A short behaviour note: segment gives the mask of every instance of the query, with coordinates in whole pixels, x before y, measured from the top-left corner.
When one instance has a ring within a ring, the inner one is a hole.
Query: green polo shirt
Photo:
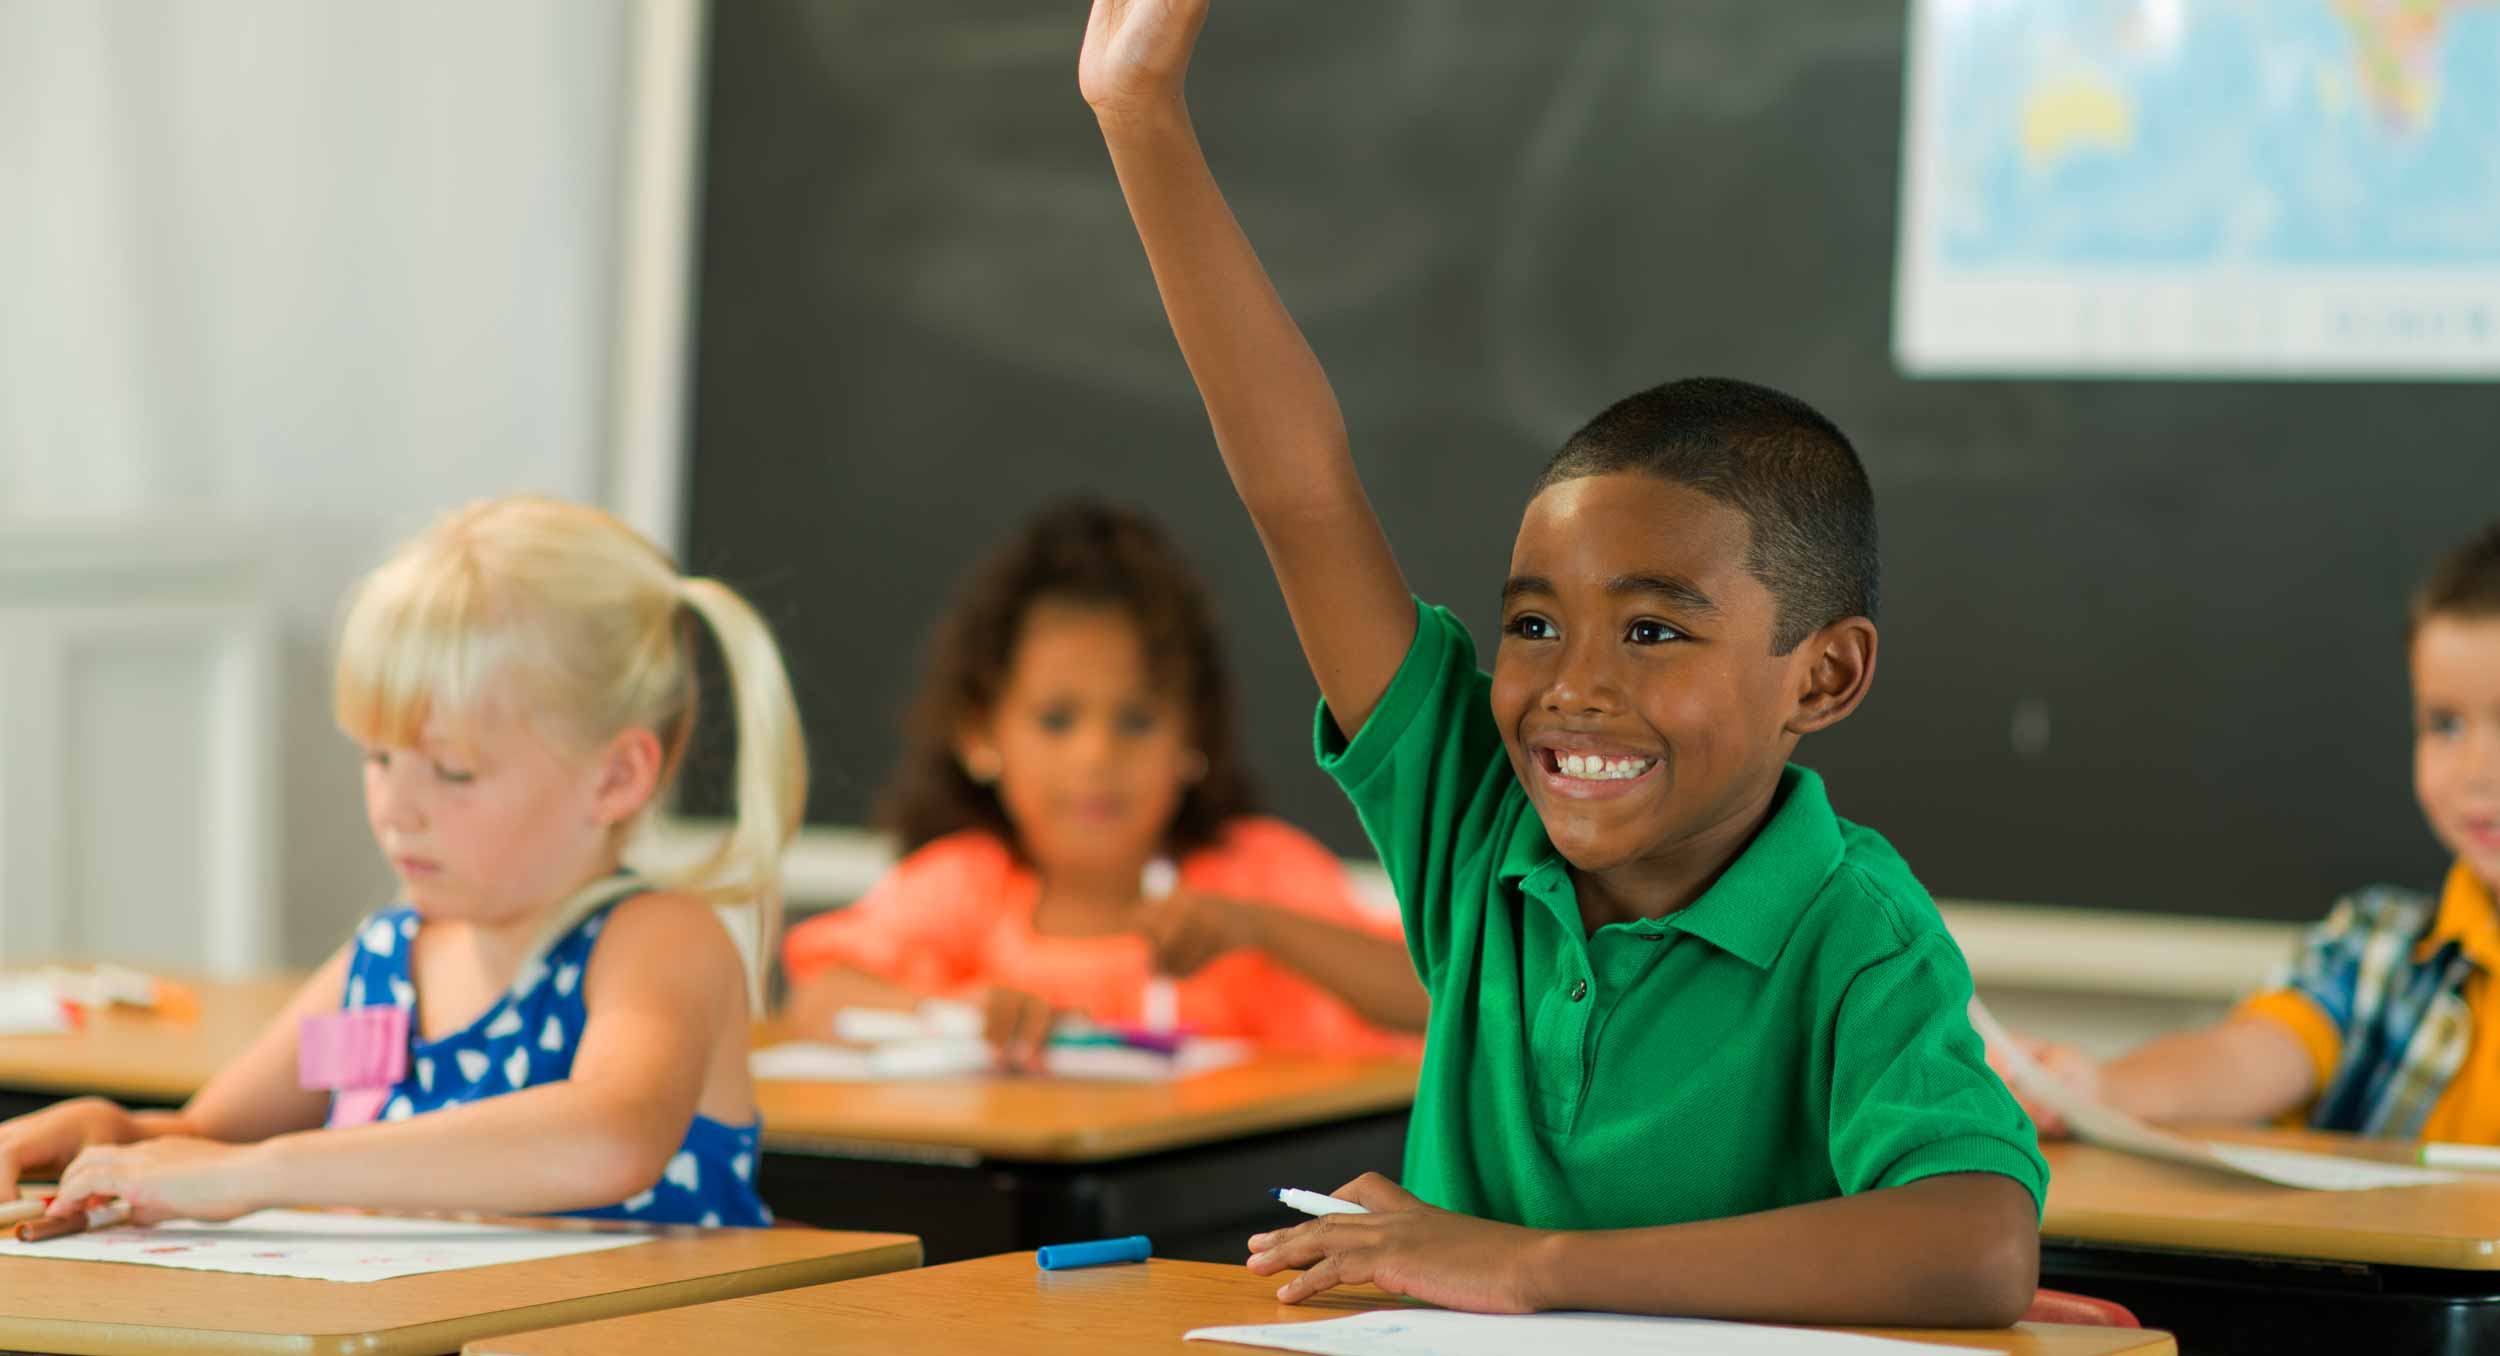
[[[2043,1199],[2048,1175],[2028,1119],[1987,1064],[1966,1012],[1973,984],[1928,894],[1881,836],[1835,817],[1815,772],[1790,766],[1759,835],[1695,903],[1673,914],[1584,931],[1570,874],[1509,766],[1467,630],[1445,610],[1420,606],[1418,633],[1395,679],[1354,740],[1343,741],[1323,703],[1318,720],[1319,760],[1350,796],[1398,892],[1410,951],[1432,1001],[1427,1047],[1407,1145],[1403,1183],[1427,1201],[1468,1214],[1539,1227],[1584,1229],[1657,1225],[1744,1214],[1958,1172],[2000,1172]]]

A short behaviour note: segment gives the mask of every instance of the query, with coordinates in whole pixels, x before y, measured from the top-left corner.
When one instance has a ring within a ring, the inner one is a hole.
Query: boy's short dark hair
[[[2500,617],[2500,520],[2495,520],[2442,558],[2412,596],[2406,636],[2409,644],[2424,624],[2435,617],[2487,618]]]
[[[1820,627],[1851,616],[1875,617],[1880,583],[1876,523],[1871,485],[1851,444],[1835,425],[1802,401],[1769,388],[1725,378],[1691,378],[1663,384],[1620,400],[1583,426],[1547,464],[1535,488],[1594,475],[1635,471],[1694,489],[1743,513],[1752,528],[1745,566],[1772,594],[1777,606],[1771,650],[1784,656]]]

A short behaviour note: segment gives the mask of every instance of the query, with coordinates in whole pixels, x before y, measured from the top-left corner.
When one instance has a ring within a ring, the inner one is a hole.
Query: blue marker
[[[1115,1263],[1146,1261],[1151,1253],[1150,1239],[1142,1234],[1114,1239],[1039,1247],[1036,1256],[1042,1270],[1059,1270]]]

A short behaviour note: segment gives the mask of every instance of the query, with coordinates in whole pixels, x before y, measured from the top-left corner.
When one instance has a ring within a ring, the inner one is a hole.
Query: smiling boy
[[[1514,541],[1492,674],[1481,673],[1464,627],[1412,598],[1360,484],[1333,392],[1221,197],[1194,138],[1181,89],[1206,0],[1095,0],[1079,71],[1230,473],[1262,537],[1321,692],[1320,759],[1352,798],[1398,890],[1412,956],[1432,998],[1427,1053],[1407,1148],[1408,1188],[1368,1175],[1338,1193],[1369,1208],[1252,1238],[1255,1272],[1308,1268],[1278,1292],[1288,1301],[1360,1281],[1447,1306],[1506,1311],[1571,1308],[1817,1322],[1998,1326],[2020,1315],[2036,1285],[2037,1217],[2046,1179],[2029,1123],[1985,1063],[1965,1016],[1969,974],[1925,892],[1880,836],[1835,817],[1818,777],[1787,762],[1800,737],[1841,721],[1863,700],[1875,670],[1875,520],[1867,478],[1840,431],[1797,400],[1737,381],[1679,381],[1620,401],[1573,435],[1542,476]]]

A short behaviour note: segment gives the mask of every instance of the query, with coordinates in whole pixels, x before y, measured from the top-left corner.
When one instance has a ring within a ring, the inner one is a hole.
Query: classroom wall
[[[449,505],[524,488],[577,497],[600,495],[616,288],[619,172],[632,6],[605,0],[428,0],[222,0],[211,6],[132,0],[12,0],[0,6],[0,330],[0,550],[12,521],[119,535],[174,521],[217,520],[259,553],[277,628],[279,960],[313,963],[390,887],[362,823],[355,755],[327,720],[327,635],[342,591],[390,545]],[[100,740],[72,757],[145,761],[146,745]],[[134,840],[188,827],[132,822]]]

